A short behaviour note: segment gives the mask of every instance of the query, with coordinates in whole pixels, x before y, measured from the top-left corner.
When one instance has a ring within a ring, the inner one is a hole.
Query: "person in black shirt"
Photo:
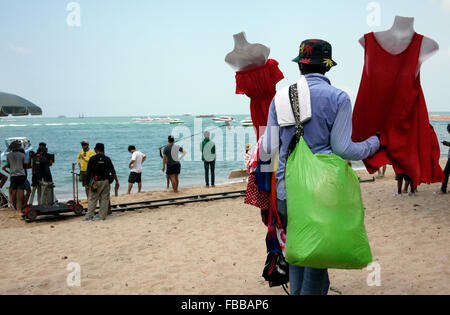
[[[54,164],[55,160],[55,155],[53,154],[49,154],[48,151],[46,143],[42,142],[39,145],[39,147],[38,152],[40,148],[44,148],[45,152],[45,156],[47,159],[49,163],[49,167],[50,167]]]
[[[53,182],[52,175],[50,170],[51,160],[48,159],[47,150],[45,147],[39,147],[36,155],[32,159],[32,186],[34,187],[39,185],[37,184],[41,181],[49,182],[49,183]]]
[[[164,173],[167,164],[167,169],[166,173],[169,177],[172,184],[173,190],[176,193],[178,193],[179,180],[179,176],[181,168],[180,162],[184,157],[188,153],[184,149],[174,143],[174,139],[171,135],[168,138],[168,145],[166,145],[164,149],[163,166],[162,170]],[[179,156],[179,152],[183,153]]]
[[[87,181],[89,184],[90,191],[88,203],[88,210],[84,221],[91,221],[94,217],[96,207],[98,201],[100,204],[100,208],[98,218],[101,220],[105,220],[106,218],[110,201],[110,185],[114,179],[116,182],[116,190],[120,186],[114,167],[110,158],[105,155],[104,143],[97,143],[94,149],[97,154],[89,160],[87,170]]]
[[[53,204],[54,200],[53,181],[51,172],[50,168],[51,162],[47,153],[47,148],[44,146],[40,146],[36,154],[30,153],[30,159],[32,156],[32,181],[31,186],[37,188],[38,194],[38,205],[49,205]]]

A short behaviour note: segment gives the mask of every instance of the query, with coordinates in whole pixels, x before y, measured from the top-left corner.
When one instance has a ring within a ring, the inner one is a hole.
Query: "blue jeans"
[[[289,275],[290,287],[291,295],[327,295],[329,289],[330,283],[327,269],[318,269],[306,267],[301,267],[290,265],[289,268]]]
[[[290,265],[289,268],[289,278],[291,295],[327,295],[330,284],[329,277],[327,269],[318,269],[306,267],[301,267]],[[281,200],[277,200],[278,211],[284,228],[286,228],[288,223],[287,210],[287,204],[286,200]]]
[[[211,170],[211,185],[214,186],[215,184],[215,161],[211,161],[211,162],[204,161],[205,177],[206,186],[209,186],[209,170]]]

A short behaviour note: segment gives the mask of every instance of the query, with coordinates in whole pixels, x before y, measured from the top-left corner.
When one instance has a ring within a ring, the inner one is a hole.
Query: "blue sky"
[[[332,0],[298,1],[236,0],[219,1],[211,0],[167,1],[145,0],[78,0],[81,10],[81,27],[69,27],[66,22],[67,15],[66,6],[73,1],[59,0],[0,0],[0,91],[18,94],[42,106],[45,116],[77,116],[80,112],[87,116],[130,116],[214,113],[249,114],[249,102],[248,97],[234,94],[235,87],[234,72],[224,61],[224,57],[233,47],[233,34],[245,31],[250,42],[265,44],[271,48],[271,58],[278,60],[285,77],[277,88],[293,83],[298,78],[298,67],[290,61],[297,54],[299,43],[305,38],[324,38],[333,44],[334,59],[339,63],[328,75],[334,85],[347,91],[354,100],[358,90],[363,64],[363,50],[357,41],[364,33],[389,29],[396,15],[416,17],[416,31],[437,41],[441,47],[439,53],[425,63],[422,69],[422,81],[429,111],[450,111],[450,35],[450,0],[414,0],[376,1],[381,6],[381,25],[372,27],[367,24],[367,5],[374,1],[354,0],[338,1]]]

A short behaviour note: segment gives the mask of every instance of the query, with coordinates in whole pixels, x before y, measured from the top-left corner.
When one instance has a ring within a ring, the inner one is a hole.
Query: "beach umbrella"
[[[42,111],[41,108],[27,100],[19,96],[11,94],[0,92],[0,116],[10,116],[8,115],[17,116],[38,115],[42,115]]]

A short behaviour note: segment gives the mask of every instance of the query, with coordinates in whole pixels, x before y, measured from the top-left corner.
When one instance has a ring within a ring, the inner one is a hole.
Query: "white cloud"
[[[448,12],[450,12],[450,0],[442,0],[441,7]]]
[[[25,48],[23,47],[17,46],[13,44],[10,43],[9,45],[9,49],[14,52],[20,54],[26,53],[25,52]]]
[[[430,0],[430,2],[434,5],[438,6],[440,10],[442,10],[446,12],[450,13],[450,0]]]

